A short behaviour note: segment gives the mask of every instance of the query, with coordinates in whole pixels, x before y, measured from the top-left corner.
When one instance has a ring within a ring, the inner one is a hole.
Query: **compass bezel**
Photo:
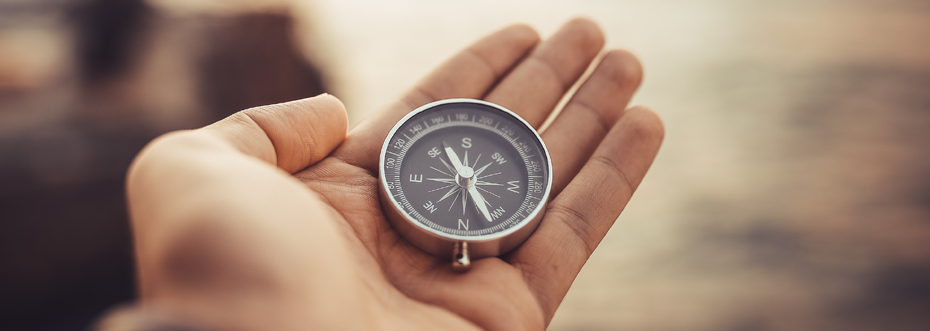
[[[379,186],[382,203],[389,220],[399,233],[417,246],[434,254],[447,254],[452,248],[452,242],[469,242],[474,257],[499,255],[522,243],[537,227],[549,199],[552,183],[552,167],[550,155],[544,142],[535,129],[521,117],[512,111],[496,104],[482,100],[463,98],[441,100],[429,103],[414,109],[397,122],[385,138],[379,157]],[[521,220],[508,228],[500,231],[481,235],[458,235],[441,232],[422,223],[406,211],[387,189],[387,177],[385,171],[386,154],[390,145],[389,142],[410,119],[433,108],[450,104],[462,104],[479,105],[499,111],[521,125],[530,132],[539,144],[542,156],[545,160],[546,174],[546,184],[539,203]]]

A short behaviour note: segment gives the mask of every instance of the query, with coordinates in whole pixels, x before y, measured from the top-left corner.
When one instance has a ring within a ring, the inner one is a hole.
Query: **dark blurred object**
[[[321,93],[325,90],[321,78],[321,73],[311,66],[307,66],[305,60],[292,50],[283,53],[281,49],[290,48],[291,34],[285,33],[292,30],[292,21],[286,17],[275,15],[250,15],[227,20],[214,20],[215,25],[211,30],[208,41],[209,45],[200,67],[201,73],[208,83],[201,85],[203,101],[214,119],[222,118],[236,111],[256,106],[296,99]]]
[[[76,8],[75,13],[78,23],[79,34],[78,51],[81,74],[85,79],[94,80],[102,79],[125,72],[128,65],[132,43],[144,26],[145,19],[149,17],[151,10],[142,0],[94,0]]]
[[[291,39],[293,19],[285,13],[251,13],[231,15],[172,16],[152,9],[140,0],[42,1],[10,1],[0,4],[0,34],[29,37],[0,39],[0,43],[15,41],[28,49],[0,49],[0,70],[22,70],[6,76],[9,84],[0,84],[0,269],[0,330],[84,330],[109,307],[135,299],[132,249],[124,198],[124,174],[135,154],[149,141],[165,131],[199,127],[246,108],[316,95],[325,91],[320,73],[299,54]],[[61,51],[62,55],[26,68],[16,61],[28,61],[32,54],[43,55],[49,49]],[[39,76],[31,67],[47,71]],[[33,36],[51,36],[38,41]]]

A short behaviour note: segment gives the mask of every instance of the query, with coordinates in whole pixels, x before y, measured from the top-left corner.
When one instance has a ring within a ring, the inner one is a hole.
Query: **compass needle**
[[[466,210],[466,206],[468,198],[468,194],[462,194],[462,203],[463,205],[462,210],[463,208],[462,214],[465,215]]]
[[[468,191],[472,198],[475,202],[475,204],[480,211],[483,216],[485,217],[488,222],[494,222],[486,206],[485,205],[485,201],[481,195],[478,191],[475,185],[469,185]]]
[[[444,160],[441,157],[440,160],[447,168],[451,173],[456,173],[456,170],[451,166]],[[453,175],[449,175],[450,177],[454,177]]]
[[[455,171],[453,172],[456,172],[463,167],[462,163],[461,162],[453,149],[444,141],[443,140],[442,144],[446,153],[450,160]]]

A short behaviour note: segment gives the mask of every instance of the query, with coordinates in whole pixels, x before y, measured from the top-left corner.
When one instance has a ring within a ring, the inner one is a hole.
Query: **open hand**
[[[663,125],[655,113],[643,107],[626,108],[641,79],[640,64],[630,53],[616,50],[607,53],[542,136],[550,151],[553,167],[553,198],[538,229],[524,244],[504,256],[475,260],[469,273],[452,273],[449,257],[430,256],[400,238],[385,218],[378,196],[377,166],[380,147],[392,126],[408,112],[431,101],[449,98],[480,98],[512,109],[537,129],[601,51],[604,41],[600,29],[590,21],[576,18],[542,43],[534,30],[524,25],[511,26],[483,38],[448,60],[387,109],[371,115],[347,134],[345,109],[335,97],[328,95],[245,110],[202,129],[167,134],[150,144],[136,160],[129,174],[128,193],[135,240],[143,311],[155,311],[192,321],[209,330],[425,329],[484,329],[499,330],[542,329],[548,324],[578,272],[623,209],[654,159],[663,136]]]

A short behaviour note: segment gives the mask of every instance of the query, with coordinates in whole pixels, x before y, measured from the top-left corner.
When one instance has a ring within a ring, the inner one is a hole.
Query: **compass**
[[[427,104],[412,111],[395,125],[385,140],[380,153],[380,189],[382,204],[391,223],[402,236],[420,249],[440,257],[451,257],[454,270],[467,271],[471,260],[506,253],[525,241],[538,225],[551,189],[551,164],[548,152],[540,136],[527,122],[511,111],[492,103],[471,99],[446,99]]]

